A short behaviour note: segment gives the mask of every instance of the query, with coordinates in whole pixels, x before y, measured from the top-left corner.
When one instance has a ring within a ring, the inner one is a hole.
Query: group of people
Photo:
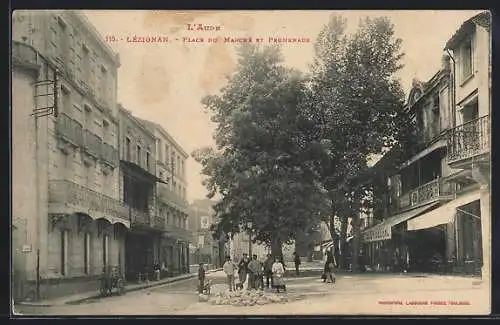
[[[244,288],[245,282],[249,290],[264,290],[264,287],[276,289],[278,293],[281,290],[286,291],[286,287],[284,279],[285,269],[285,264],[282,257],[276,257],[273,259],[269,253],[264,261],[259,260],[257,255],[254,254],[250,260],[248,254],[244,253],[242,258],[238,264],[234,263],[228,255],[223,266],[223,270],[227,277],[227,283],[230,291]]]

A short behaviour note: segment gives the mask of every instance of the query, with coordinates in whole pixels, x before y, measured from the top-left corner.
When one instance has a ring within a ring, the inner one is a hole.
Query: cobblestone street
[[[272,315],[287,314],[291,315],[310,314],[336,314],[345,315],[368,314],[485,314],[489,312],[489,305],[484,299],[485,295],[484,290],[488,291],[487,287],[477,279],[461,277],[378,274],[365,274],[361,275],[339,275],[335,285],[322,283],[318,277],[291,278],[287,281],[288,291],[286,295],[293,296],[301,296],[300,300],[291,302],[258,306],[244,306],[212,305],[211,301],[207,302],[198,302],[198,295],[195,291],[195,280],[191,279],[148,289],[129,293],[123,296],[86,301],[77,305],[46,307],[33,307],[21,306],[16,310],[26,315],[94,315],[98,314],[113,315]],[[225,289],[223,272],[216,272],[208,276],[213,281],[212,296]]]

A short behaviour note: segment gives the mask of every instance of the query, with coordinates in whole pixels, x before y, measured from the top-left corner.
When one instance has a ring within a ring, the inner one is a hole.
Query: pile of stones
[[[218,292],[210,299],[204,301],[210,301],[214,305],[248,306],[261,305],[280,303],[284,303],[300,299],[300,296],[294,296],[287,294],[279,294],[257,290],[241,290],[243,291],[223,292]]]

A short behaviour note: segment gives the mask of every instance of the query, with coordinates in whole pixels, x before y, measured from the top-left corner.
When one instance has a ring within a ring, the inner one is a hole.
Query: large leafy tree
[[[366,18],[361,21],[356,32],[351,35],[346,35],[346,20],[338,16],[333,16],[330,21],[319,34],[316,45],[316,58],[312,72],[312,95],[323,150],[323,154],[316,166],[321,176],[322,183],[328,191],[333,207],[331,215],[339,214],[345,226],[347,217],[351,217],[354,233],[352,257],[352,265],[356,270],[360,235],[359,213],[371,208],[374,202],[369,198],[374,189],[373,171],[368,165],[368,159],[374,155],[381,154],[388,148],[400,146],[406,136],[404,130],[408,127],[409,119],[406,112],[403,108],[404,94],[399,81],[394,75],[402,68],[401,40],[395,37],[393,25],[387,18]]]
[[[314,141],[314,121],[308,113],[306,84],[299,72],[284,68],[280,51],[275,47],[260,47],[248,44],[239,48],[239,60],[237,70],[221,93],[203,98],[203,104],[212,114],[212,120],[218,125],[215,133],[216,147],[197,150],[193,155],[203,166],[202,173],[207,176],[205,184],[211,197],[219,194],[221,199],[214,208],[219,220],[213,229],[215,237],[222,233],[236,233],[242,231],[251,231],[247,227],[248,221],[252,222],[253,241],[269,244],[274,255],[281,255],[281,245],[294,239],[298,230],[307,229],[327,209],[325,195],[312,167],[315,157],[320,151]]]

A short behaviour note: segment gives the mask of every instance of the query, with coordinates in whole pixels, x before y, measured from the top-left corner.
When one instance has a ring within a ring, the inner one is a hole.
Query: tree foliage
[[[311,145],[313,125],[315,121],[310,119],[305,105],[306,93],[305,81],[301,74],[283,66],[281,54],[277,48],[246,45],[239,48],[240,61],[236,72],[220,95],[209,96],[203,99],[203,104],[210,111],[217,126],[215,137],[217,147],[198,150],[192,154],[203,167],[202,173],[207,176],[206,184],[210,197],[220,193],[221,199],[214,208],[219,220],[213,231],[217,237],[219,232],[232,233],[249,230],[246,225],[251,221],[254,241],[265,243],[272,247],[276,254],[281,254],[281,244],[294,239],[297,230],[307,228],[326,208],[324,194],[312,167],[315,147]]]
[[[387,148],[395,148],[404,145],[409,118],[404,108],[404,94],[399,81],[394,75],[402,68],[401,40],[395,37],[392,23],[386,18],[366,18],[360,21],[357,31],[351,35],[346,35],[346,20],[338,16],[333,16],[330,21],[319,34],[315,47],[316,57],[312,71],[312,96],[316,110],[316,116],[321,127],[320,135],[324,150],[322,159],[316,166],[332,201],[332,214],[338,214],[344,223],[351,217],[355,235],[359,241],[359,213],[371,209],[376,202],[372,199],[375,186],[381,187],[379,171],[368,166],[369,157],[382,154]]]

